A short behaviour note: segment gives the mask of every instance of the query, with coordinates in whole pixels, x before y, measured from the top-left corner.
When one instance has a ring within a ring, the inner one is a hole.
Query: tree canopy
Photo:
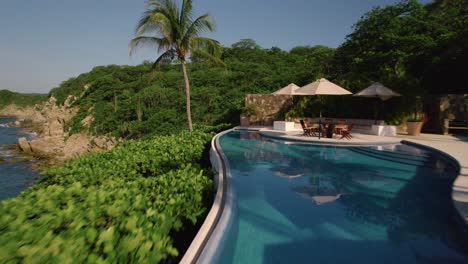
[[[180,63],[183,74],[186,92],[186,109],[189,131],[193,130],[192,124],[191,109],[190,86],[186,67],[187,59],[191,53],[200,56],[205,57],[213,61],[219,62],[218,56],[220,55],[221,48],[220,44],[216,40],[200,36],[203,31],[214,31],[214,25],[210,16],[205,14],[193,19],[193,9],[191,0],[183,0],[179,8],[174,0],[152,0],[148,2],[149,9],[144,14],[138,23],[136,31],[136,37],[131,40],[129,44],[131,51],[140,44],[148,44],[156,46],[158,52],[163,52],[154,62],[153,68],[162,64],[169,64],[175,60]],[[156,34],[156,36],[150,36],[147,34]]]
[[[354,92],[362,89],[375,82],[380,82],[404,95],[385,103],[386,115],[381,117],[389,120],[413,110],[410,104],[414,97],[429,94],[468,93],[467,76],[463,71],[468,68],[466,55],[467,35],[467,8],[463,0],[443,0],[423,5],[415,1],[408,0],[390,6],[374,8],[363,16],[354,26],[354,31],[348,36],[343,44],[336,49],[323,46],[300,46],[287,51],[274,47],[267,49],[261,47],[252,39],[243,39],[229,47],[223,48],[221,57],[226,67],[218,65],[195,54],[191,54],[191,60],[187,60],[187,71],[191,78],[191,94],[194,123],[212,125],[223,123],[237,124],[246,93],[270,93],[293,82],[300,86],[324,77]],[[180,129],[187,120],[183,117],[184,107],[184,79],[176,64],[162,65],[154,77],[150,73],[154,61],[135,66],[121,66],[113,65],[96,67],[90,72],[65,81],[50,93],[63,102],[69,93],[81,97],[76,103],[80,108],[77,117],[68,125],[72,131],[87,129],[93,133],[111,133],[126,137],[137,137],[153,133],[167,134]],[[324,115],[369,118],[373,118],[368,99],[351,97],[326,97],[324,107]],[[316,97],[298,98],[297,109],[290,109],[291,114],[318,115]],[[90,128],[83,128],[80,122],[88,113],[90,107],[96,118]]]
[[[337,50],[334,63],[335,71],[334,75],[353,87],[360,87],[364,84],[374,81],[379,81],[395,87],[401,87],[403,93],[410,94],[433,94],[464,93],[468,91],[466,85],[468,78],[461,72],[468,67],[467,48],[468,38],[468,10],[465,0],[448,0],[436,1],[426,5],[422,5],[415,0],[407,0],[399,3],[382,8],[376,7],[362,17],[354,26],[354,32],[347,36],[346,40]]]

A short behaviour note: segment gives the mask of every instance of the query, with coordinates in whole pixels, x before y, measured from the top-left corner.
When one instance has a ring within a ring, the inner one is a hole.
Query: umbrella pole
[[[318,95],[319,103],[319,117],[321,120],[322,116],[322,110],[321,112],[322,104],[322,100],[321,96]]]
[[[377,98],[373,101],[375,101],[374,104],[374,125],[377,125],[378,108],[377,100],[378,96],[375,97]]]
[[[318,95],[319,103],[319,134],[318,132],[319,136],[319,140],[320,140],[322,133],[323,129],[322,128],[321,117],[322,119],[322,110],[321,112],[322,104],[322,100],[321,96]]]

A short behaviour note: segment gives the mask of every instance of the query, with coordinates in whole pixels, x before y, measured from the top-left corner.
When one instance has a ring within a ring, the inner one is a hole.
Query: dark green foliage
[[[256,42],[255,40],[251,39],[241,39],[241,40],[237,42],[232,44],[231,46],[232,48],[249,49],[257,49],[261,48]]]
[[[461,72],[468,67],[467,51],[468,35],[468,6],[464,0],[443,0],[423,5],[414,0],[408,0],[382,8],[375,8],[365,15],[356,23],[354,32],[350,34],[345,42],[338,48],[334,63],[334,76],[354,91],[361,89],[373,82],[378,81],[390,87],[394,87],[405,95],[464,93],[468,91],[466,87],[467,77]]]
[[[8,91],[10,90],[0,90],[0,109],[7,105],[14,104],[21,107],[30,106],[40,103],[46,100],[48,96],[41,94],[24,94]]]
[[[149,64],[134,66],[118,66],[114,65],[95,67],[92,71],[66,81],[51,91],[50,95],[57,97],[59,103],[63,103],[69,93],[80,97],[74,104],[79,107],[78,113],[66,126],[72,134],[84,130],[80,121],[92,113],[95,119],[87,131],[96,134],[111,134],[124,137],[136,138],[150,134],[169,134],[186,128],[185,99],[183,78],[178,65],[165,66],[155,73],[151,73]],[[292,82],[302,85],[314,80],[317,76],[321,76],[327,70],[321,65],[327,65],[334,53],[333,49],[320,46],[315,47],[302,47],[289,52],[274,48],[270,49],[228,48],[224,49],[223,58],[227,68],[204,61],[188,65],[192,88],[191,94],[193,118],[195,123],[203,125],[216,125],[222,123],[237,123],[244,104],[244,98],[246,93],[269,93]]]
[[[212,189],[212,182],[201,169],[199,165],[205,145],[211,139],[212,134],[197,132],[184,132],[176,135],[152,138],[148,140],[123,142],[112,150],[86,155],[60,166],[48,169],[44,172],[47,176],[43,181],[27,190],[17,197],[3,201],[0,205],[0,263],[35,262],[62,262],[70,261],[82,263],[88,262],[125,263],[133,262],[144,263],[157,263],[166,258],[175,256],[179,254],[169,233],[182,229],[185,222],[195,223],[205,209],[201,200]]]
[[[299,46],[288,52],[275,47],[268,49],[261,48],[251,39],[242,40],[223,50],[222,58],[227,67],[216,65],[194,54],[187,66],[191,84],[191,103],[194,123],[209,125],[224,123],[237,124],[244,105],[245,95],[251,93],[270,93],[293,82],[300,86],[324,77],[355,93],[376,81],[404,95],[381,103],[372,99],[347,96],[323,96],[323,116],[367,118],[374,118],[374,107],[379,114],[378,118],[390,120],[412,112],[412,103],[416,96],[438,93],[466,93],[467,74],[461,71],[467,68],[467,9],[462,0],[449,1],[438,1],[423,6],[416,1],[406,1],[385,7],[372,9],[355,24],[354,31],[338,49],[321,46]],[[68,125],[73,133],[83,129],[80,122],[87,114],[87,110],[92,107],[95,120],[89,129],[90,133],[108,133],[129,138],[135,138],[151,134],[167,134],[187,128],[184,85],[179,65],[174,64],[161,67],[156,73],[150,73],[151,62],[136,66],[119,66],[113,65],[96,67],[90,72],[69,80],[50,92],[62,102],[68,93],[83,95],[76,103],[80,108],[79,115]],[[285,109],[284,116],[317,116],[319,111],[318,97],[298,97],[292,109]],[[90,88],[84,93],[86,83]]]

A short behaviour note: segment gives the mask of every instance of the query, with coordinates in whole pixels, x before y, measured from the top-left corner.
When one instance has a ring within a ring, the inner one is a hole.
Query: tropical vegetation
[[[213,185],[209,177],[210,170],[202,166],[205,146],[210,140],[213,134],[196,130],[192,133],[184,132],[169,136],[161,136],[139,141],[126,141],[111,150],[82,156],[63,165],[47,169],[43,172],[46,177],[42,181],[28,189],[18,196],[0,203],[0,263],[44,263],[48,262],[109,263],[125,262],[154,263],[170,259],[175,260],[185,249],[181,240],[181,233],[189,231],[206,211],[206,197],[211,197]],[[174,241],[174,237],[179,237],[179,241]]]
[[[467,67],[467,8],[462,0],[450,1],[438,1],[424,5],[414,1],[405,1],[385,7],[377,7],[366,14],[354,25],[354,30],[337,49],[323,46],[299,46],[287,51],[274,47],[268,49],[262,48],[252,39],[243,39],[229,47],[223,47],[221,57],[225,65],[220,65],[197,53],[191,53],[190,60],[186,61],[187,72],[191,77],[191,101],[194,123],[213,125],[224,123],[238,124],[246,93],[270,93],[292,82],[303,85],[322,77],[329,79],[354,92],[364,88],[377,81],[405,95],[379,104],[386,111],[379,111],[387,121],[394,123],[414,112],[413,105],[416,96],[453,93],[467,93],[467,75],[459,71]],[[72,132],[87,130],[92,133],[103,134],[109,133],[126,138],[136,138],[149,134],[169,134],[184,128],[189,119],[185,116],[184,79],[177,64],[161,64],[156,74],[152,74],[153,62],[147,62],[136,66],[121,66],[113,65],[96,67],[92,71],[66,81],[49,93],[63,102],[69,93],[80,97],[74,104],[80,108],[77,116],[68,125]],[[325,116],[339,116],[346,112],[346,117],[373,118],[373,111],[369,111],[370,99],[351,97],[325,97],[322,111]],[[284,112],[291,116],[312,116],[318,113],[318,103],[314,97],[299,97],[293,108]],[[95,118],[90,127],[83,127],[80,121],[91,112]]]
[[[205,31],[214,31],[214,25],[209,15],[205,14],[193,19],[193,9],[191,0],[183,0],[180,10],[174,0],[152,0],[148,2],[149,9],[144,14],[137,25],[136,34],[138,36],[131,40],[129,45],[132,50],[141,44],[148,44],[156,47],[158,51],[162,51],[162,54],[154,61],[153,68],[162,64],[169,64],[175,60],[179,63],[182,70],[185,85],[186,109],[189,131],[193,130],[191,114],[190,87],[186,65],[189,54],[196,54],[220,63],[220,60],[216,57],[220,55],[221,47],[217,40],[198,36]],[[161,37],[147,36],[152,33],[157,33]]]
[[[0,90],[0,109],[8,105],[9,105],[13,104],[21,107],[32,106],[39,103],[44,101],[48,98],[46,94],[25,94],[14,92],[7,90]]]

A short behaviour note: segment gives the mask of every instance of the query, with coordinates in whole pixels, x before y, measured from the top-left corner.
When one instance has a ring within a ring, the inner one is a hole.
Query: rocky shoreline
[[[50,97],[46,102],[31,107],[21,108],[14,105],[9,105],[0,110],[0,116],[11,117],[15,117],[17,120],[8,125],[37,133],[37,137],[31,140],[27,140],[24,136],[18,139],[18,146],[20,151],[27,155],[47,161],[47,163],[59,163],[89,152],[111,149],[118,140],[114,138],[103,136],[94,136],[83,132],[70,135],[64,128],[65,123],[71,120],[77,111],[76,108],[71,106],[72,101],[77,99],[75,97],[69,96],[63,105],[57,105],[55,97]],[[88,115],[87,119],[91,119]]]

